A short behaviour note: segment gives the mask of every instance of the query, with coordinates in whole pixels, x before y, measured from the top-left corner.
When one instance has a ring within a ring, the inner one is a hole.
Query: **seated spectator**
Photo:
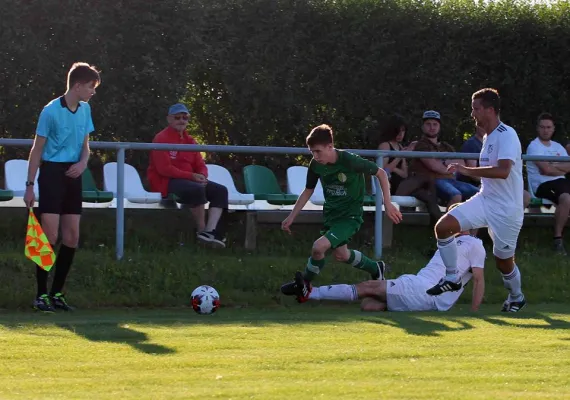
[[[534,192],[536,197],[547,199],[556,204],[554,230],[554,250],[563,255],[567,255],[563,242],[563,230],[569,217],[570,209],[570,180],[564,177],[566,173],[570,172],[570,163],[562,162],[538,161],[528,161],[527,166],[530,188]],[[537,124],[537,128],[538,136],[529,144],[526,154],[531,155],[558,156],[568,156],[566,149],[562,145],[555,141],[551,140],[555,130],[555,124],[553,116],[547,113],[543,113],[538,117]]]
[[[407,128],[405,122],[402,117],[398,115],[390,117],[383,128],[380,139],[381,143],[377,149],[384,150],[402,151],[405,149],[402,143],[406,133]],[[401,182],[408,177],[408,167],[406,159],[391,157],[384,157],[384,170],[387,172],[390,182],[391,195],[395,194]]]
[[[425,203],[430,215],[430,224],[433,228],[441,216],[441,212],[438,205],[432,180],[418,177],[408,177],[408,167],[406,159],[390,157],[384,157],[384,168],[390,177],[391,191],[391,195],[404,196],[412,196]],[[381,136],[380,150],[406,151],[411,149],[402,145],[407,129],[406,123],[402,117],[398,115],[394,115],[388,119],[383,129]]]
[[[438,197],[447,202],[447,207],[468,199],[478,192],[478,188],[468,183],[456,180],[455,176],[447,171],[447,164],[454,162],[464,164],[463,160],[445,160],[429,158],[416,159],[412,162],[411,169],[415,174],[429,176],[435,180],[436,193]],[[424,112],[422,128],[423,135],[417,143],[414,150],[424,152],[455,152],[454,148],[449,144],[438,140],[441,127],[441,120],[439,112],[429,110]]]
[[[207,168],[200,152],[176,151],[151,151],[147,175],[152,191],[161,192],[163,198],[173,195],[177,196],[181,204],[189,205],[197,227],[197,239],[203,242],[211,244],[217,247],[225,247],[226,240],[219,226],[223,214],[228,208],[228,192],[225,186],[209,181]],[[186,131],[189,117],[189,112],[185,105],[178,103],[169,108],[167,119],[168,126],[155,136],[153,143],[186,144],[198,144]],[[206,222],[205,203],[210,203],[207,224]]]

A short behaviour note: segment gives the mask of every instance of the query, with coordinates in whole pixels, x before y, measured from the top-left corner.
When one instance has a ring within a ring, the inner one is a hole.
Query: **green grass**
[[[70,300],[81,308],[117,307],[173,307],[187,305],[192,289],[201,284],[210,284],[217,288],[223,296],[227,305],[243,307],[281,307],[284,300],[279,292],[280,285],[291,279],[295,271],[304,268],[313,242],[319,235],[320,225],[293,225],[293,236],[282,232],[277,224],[259,225],[258,247],[254,252],[243,249],[243,214],[234,213],[230,219],[229,247],[220,251],[202,247],[195,242],[188,210],[128,212],[126,222],[126,244],[124,261],[116,262],[114,251],[114,212],[109,210],[87,210],[82,225],[82,242],[65,288]],[[523,276],[523,289],[530,304],[547,303],[570,303],[570,257],[554,256],[551,250],[552,239],[550,226],[534,226],[530,223],[522,230],[517,251],[517,261]],[[35,293],[34,265],[23,256],[23,244],[26,215],[15,210],[8,213],[0,211],[0,283],[0,309],[28,309]],[[395,227],[393,248],[384,249],[384,257],[392,267],[391,277],[406,273],[416,273],[429,259],[424,252],[435,247],[433,236],[426,226],[399,225]],[[316,282],[320,284],[359,282],[367,278],[367,274],[328,258],[325,269]],[[491,247],[487,246],[485,303],[497,304],[502,302],[506,295],[500,275],[495,269]],[[361,231],[355,236],[351,246],[373,257],[373,226],[367,214],[367,220]],[[470,286],[459,302],[469,302]]]
[[[23,313],[0,313],[0,398],[5,399],[177,399],[211,398],[228,399],[289,399],[294,398],[353,399],[521,399],[568,398],[570,394],[570,317],[566,306],[534,305],[517,315],[506,315],[496,312],[497,306],[486,306],[478,315],[470,314],[465,306],[448,313],[361,313],[356,305],[299,305],[291,303],[277,310],[223,308],[213,316],[199,316],[189,309],[87,312],[70,315],[40,316]]]

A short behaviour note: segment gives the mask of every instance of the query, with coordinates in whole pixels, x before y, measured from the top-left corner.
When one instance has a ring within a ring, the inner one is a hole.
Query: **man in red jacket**
[[[181,203],[190,206],[192,213],[197,225],[197,238],[201,241],[219,247],[225,247],[225,237],[218,227],[222,214],[228,207],[228,192],[226,187],[208,180],[208,170],[200,152],[176,151],[151,151],[150,158],[150,164],[147,171],[148,180],[153,191],[161,192],[163,197],[173,194],[179,198]],[[189,112],[185,105],[179,103],[170,107],[167,118],[168,126],[154,137],[153,143],[184,144],[198,144],[186,131],[189,117]],[[210,203],[207,224],[204,204]]]

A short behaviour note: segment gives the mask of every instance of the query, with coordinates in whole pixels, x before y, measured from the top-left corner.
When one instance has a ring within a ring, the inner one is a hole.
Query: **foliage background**
[[[503,98],[503,119],[517,129],[525,145],[534,134],[534,120],[541,111],[550,111],[558,117],[558,136],[564,138],[570,105],[567,93],[570,75],[564,70],[569,62],[570,34],[570,7],[566,1],[547,6],[511,0],[486,3],[461,0],[168,0],[155,2],[136,0],[3,0],[0,29],[0,133],[3,137],[32,138],[39,113],[47,102],[65,91],[65,75],[72,62],[82,59],[101,68],[103,82],[92,102],[96,131],[93,140],[151,141],[154,134],[164,127],[167,106],[182,99],[193,109],[192,132],[202,142],[212,144],[302,146],[310,127],[323,122],[334,125],[339,148],[374,148],[378,143],[378,130],[383,118],[396,111],[406,117],[410,127],[410,139],[419,135],[420,114],[426,109],[438,109],[442,114],[444,139],[458,146],[471,133],[470,94],[485,85],[498,88]],[[298,161],[283,157],[216,155],[209,156],[236,172],[254,157],[278,171]],[[145,152],[131,152],[126,160],[143,171],[148,160]],[[26,155],[27,149],[3,149],[3,159]],[[95,164],[113,157],[111,153],[92,158]]]

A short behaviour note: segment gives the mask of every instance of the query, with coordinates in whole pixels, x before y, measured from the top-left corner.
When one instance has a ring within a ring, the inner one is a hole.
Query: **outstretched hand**
[[[281,226],[282,230],[290,234],[292,234],[292,233],[290,229],[291,224],[292,226],[293,220],[291,217],[287,217],[284,221],[283,219]]]
[[[401,222],[403,217],[402,216],[401,212],[391,203],[386,203],[385,206],[385,211],[388,217],[396,224],[400,223]]]

